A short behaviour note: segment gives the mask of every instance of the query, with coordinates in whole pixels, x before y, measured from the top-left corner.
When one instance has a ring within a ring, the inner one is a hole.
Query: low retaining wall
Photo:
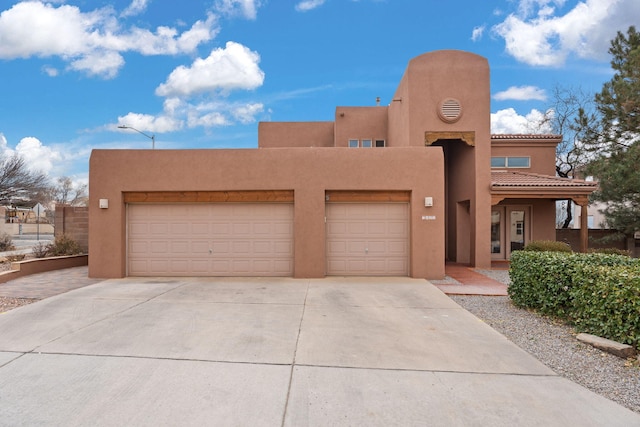
[[[29,275],[62,269],[88,265],[88,254],[77,255],[43,258],[14,262],[11,265],[12,270],[0,273],[0,283],[4,283],[10,280]]]

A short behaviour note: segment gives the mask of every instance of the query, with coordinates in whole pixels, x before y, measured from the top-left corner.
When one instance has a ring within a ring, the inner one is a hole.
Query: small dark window
[[[375,147],[385,147],[385,140],[375,140]]]

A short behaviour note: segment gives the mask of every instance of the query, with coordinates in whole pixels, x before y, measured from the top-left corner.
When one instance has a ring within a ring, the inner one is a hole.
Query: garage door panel
[[[185,254],[191,255],[202,255],[209,254],[209,250],[211,246],[208,241],[182,241],[187,245]]]
[[[405,203],[330,203],[326,205],[327,227],[326,243],[327,253],[327,274],[332,275],[408,275],[409,231],[409,205]]]
[[[148,233],[153,235],[166,236],[168,233],[168,224],[164,222],[153,222],[149,224],[149,228]]]
[[[293,205],[262,203],[238,204],[149,205],[128,204],[128,261],[129,275],[154,275],[183,276],[194,275],[241,276],[261,275],[288,276],[293,275]]]
[[[212,223],[211,226],[211,230],[213,235],[218,236],[223,236],[231,234],[232,230],[231,229],[231,224],[225,223]]]

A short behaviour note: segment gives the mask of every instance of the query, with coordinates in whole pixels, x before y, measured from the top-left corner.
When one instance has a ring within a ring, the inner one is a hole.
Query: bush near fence
[[[640,260],[625,256],[595,253],[584,254],[576,253],[517,251],[512,254],[510,266],[511,283],[508,289],[509,296],[516,306],[532,309],[543,314],[560,318],[573,323],[579,332],[585,332],[639,347],[640,343]]]

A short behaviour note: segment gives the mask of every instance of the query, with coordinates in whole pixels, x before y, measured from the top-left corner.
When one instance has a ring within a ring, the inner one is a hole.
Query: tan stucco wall
[[[457,203],[468,200],[471,222],[468,229],[470,234],[468,256],[464,256],[476,267],[489,267],[491,263],[490,248],[490,216],[491,208],[490,185],[490,162],[491,152],[490,129],[490,85],[488,61],[483,57],[467,52],[452,50],[443,50],[420,55],[410,61],[389,109],[389,132],[391,144],[421,146],[425,145],[425,132],[474,132],[475,144],[472,153],[465,153],[465,161],[450,165],[457,179],[449,182],[449,221],[455,221]],[[462,114],[455,123],[444,122],[438,114],[441,102],[449,97],[458,100],[462,108]],[[448,246],[461,251],[457,246],[461,241],[455,234],[449,233]]]
[[[358,150],[346,148],[282,148],[247,150],[93,150],[90,160],[90,195],[89,276],[94,277],[124,277],[126,273],[126,211],[122,192],[139,191],[215,191],[248,190],[295,190],[294,231],[295,277],[323,277],[325,272],[325,226],[324,222],[325,190],[411,190],[410,227],[410,277],[437,279],[444,277],[444,176],[442,151],[436,147],[408,147],[394,150]],[[434,198],[434,207],[424,208],[424,199],[427,195]],[[99,199],[109,199],[109,209],[99,209]],[[423,220],[422,216],[435,217],[435,220]]]
[[[376,139],[387,140],[388,136],[387,130],[388,124],[388,107],[377,106],[375,107],[337,107],[335,115],[335,147],[348,147],[348,139],[372,139],[374,142]]]
[[[525,142],[514,141],[504,142],[492,142],[491,156],[496,157],[530,157],[530,168],[518,169],[513,169],[521,172],[534,173],[555,176],[556,147],[557,143],[554,141],[543,141],[537,142],[533,141]]]
[[[556,236],[555,223],[556,210],[555,201],[547,199],[540,200],[531,200],[532,212],[532,226],[531,234],[532,240],[555,240]]]
[[[334,147],[334,122],[260,122],[258,126],[258,146],[261,148],[306,147]]]

